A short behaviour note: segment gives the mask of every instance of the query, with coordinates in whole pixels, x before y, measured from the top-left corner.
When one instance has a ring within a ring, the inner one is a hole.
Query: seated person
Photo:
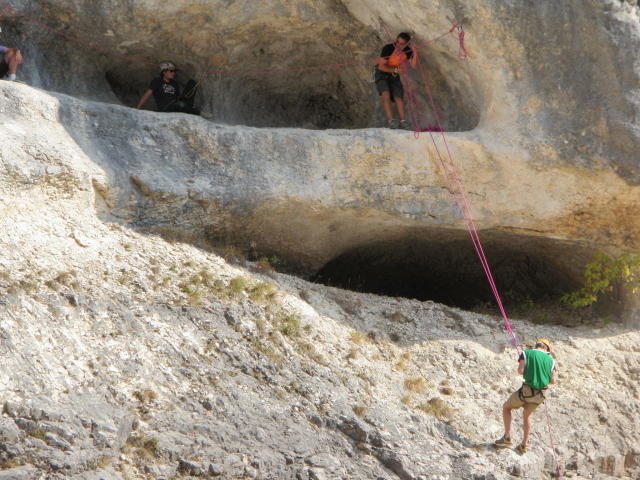
[[[17,66],[23,63],[23,58],[19,48],[12,48],[0,45],[0,79],[6,77],[11,81],[16,81]]]
[[[138,110],[144,105],[152,94],[157,105],[158,110],[162,112],[180,112],[199,115],[200,111],[193,106],[197,87],[197,83],[190,79],[186,86],[183,94],[182,94],[178,83],[175,79],[177,70],[174,64],[170,62],[163,62],[160,66],[160,76],[153,79],[150,84],[149,89],[145,92],[136,106]]]

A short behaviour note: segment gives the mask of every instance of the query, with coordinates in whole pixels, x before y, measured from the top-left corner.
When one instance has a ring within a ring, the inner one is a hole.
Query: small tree
[[[585,266],[583,287],[576,291],[563,295],[560,300],[566,304],[577,308],[589,306],[596,302],[601,294],[612,291],[617,287],[628,287],[633,294],[637,293],[640,286],[640,254],[624,254],[614,258],[599,252],[593,261]]]

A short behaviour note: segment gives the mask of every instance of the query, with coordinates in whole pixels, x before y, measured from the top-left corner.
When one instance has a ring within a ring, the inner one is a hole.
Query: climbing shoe
[[[399,124],[399,128],[401,129],[408,130],[410,129],[409,126],[408,122],[405,120],[400,120]]]
[[[527,452],[527,447],[528,446],[521,444],[516,447],[517,454],[518,452],[521,456],[522,455]]]
[[[513,444],[512,443],[511,439],[504,436],[494,442],[494,446],[501,448],[509,447]]]
[[[393,129],[397,129],[398,128],[398,124],[396,120],[394,119],[390,119],[392,120],[388,120],[387,124],[387,128]]]

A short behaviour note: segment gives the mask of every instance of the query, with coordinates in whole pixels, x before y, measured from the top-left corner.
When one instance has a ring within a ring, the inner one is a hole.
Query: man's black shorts
[[[400,76],[385,72],[376,69],[374,78],[377,90],[380,95],[386,91],[390,92],[391,100],[395,98],[403,99],[404,91]]]
[[[0,60],[0,78],[4,78],[8,73],[9,69],[9,65],[3,60]]]

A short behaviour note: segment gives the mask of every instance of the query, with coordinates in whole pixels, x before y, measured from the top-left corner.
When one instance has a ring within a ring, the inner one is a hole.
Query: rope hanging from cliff
[[[447,142],[443,125],[438,109],[435,103],[427,73],[418,55],[418,70],[436,122],[436,128],[423,130],[428,132],[434,146],[437,157],[447,180],[450,192],[454,195],[454,199],[463,218],[473,245],[498,306],[504,322],[504,326],[518,355],[523,352],[507,315],[474,221],[470,203],[467,198],[459,171]],[[402,63],[402,81],[407,94],[408,103],[416,129],[413,135],[417,138],[422,130],[418,122],[418,111],[416,97],[407,66],[406,58]],[[555,450],[555,443],[547,404],[545,402],[545,413],[552,454],[556,468],[556,477],[561,478],[561,468]],[[459,48],[458,56],[461,61],[466,61],[468,56],[464,43],[464,30],[461,24],[453,27],[458,30]],[[434,131],[440,132],[446,153],[446,161],[441,153],[434,136]]]
[[[449,190],[452,194],[469,233],[475,250],[498,306],[504,322],[505,329],[511,338],[512,343],[518,354],[522,351],[505,309],[490,266],[476,227],[470,204],[466,196],[461,176],[455,162],[444,133],[443,123],[434,99],[427,73],[418,54],[417,64],[420,75],[430,106],[435,118],[436,128],[426,130],[429,134],[435,149],[435,151],[448,183]],[[422,130],[419,121],[417,98],[410,77],[407,63],[409,59],[403,59],[401,64],[402,72],[401,78],[407,95],[407,101],[415,128],[414,135],[417,138]],[[459,50],[458,55],[460,60],[466,61],[468,56],[464,43],[464,30],[462,24],[455,24],[450,31],[458,30]],[[445,159],[435,139],[433,130],[440,132],[446,155]],[[381,19],[380,21],[391,41],[393,38]],[[417,55],[419,45],[414,45],[415,54]]]

